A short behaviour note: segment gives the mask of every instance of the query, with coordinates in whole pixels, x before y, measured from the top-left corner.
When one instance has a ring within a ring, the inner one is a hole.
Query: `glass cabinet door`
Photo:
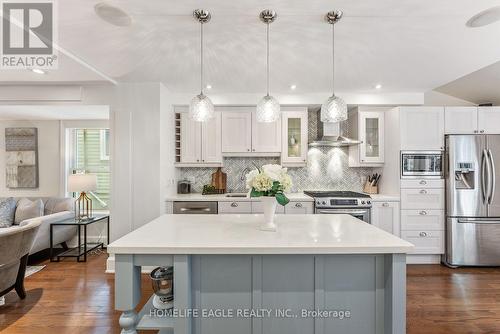
[[[283,135],[282,142],[282,163],[284,166],[297,167],[306,165],[307,149],[307,112],[284,111],[282,115],[283,128],[282,135]]]
[[[360,112],[361,139],[362,141],[360,152],[361,154],[360,158],[361,162],[371,162],[375,163],[384,161],[383,136],[383,126],[384,116],[383,112]]]

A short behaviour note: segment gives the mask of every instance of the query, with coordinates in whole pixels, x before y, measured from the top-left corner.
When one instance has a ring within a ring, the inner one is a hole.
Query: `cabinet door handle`
[[[478,130],[474,130],[474,133],[478,133]]]
[[[232,202],[231,205],[231,207],[238,207],[238,203],[234,202]]]
[[[425,180],[421,180],[419,183],[419,184],[424,185],[428,184],[427,183]]]
[[[302,207],[302,203],[297,203],[296,202],[295,207],[300,208]]]
[[[420,211],[419,214],[422,215],[427,215],[427,212],[425,211]]]
[[[421,191],[420,189],[420,194],[427,194],[427,191],[423,189]]]
[[[381,205],[384,207],[389,207],[389,203],[386,202]]]
[[[199,162],[199,159],[197,159],[197,162]]]
[[[420,232],[419,235],[421,237],[427,237],[427,233],[425,232]]]
[[[251,150],[255,152],[255,149],[253,149]]]
[[[250,150],[248,147],[247,149],[248,153]]]
[[[480,133],[484,133],[485,131],[486,130],[481,130]]]

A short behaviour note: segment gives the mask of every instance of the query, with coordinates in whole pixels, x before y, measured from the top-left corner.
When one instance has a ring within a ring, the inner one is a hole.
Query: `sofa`
[[[0,234],[5,233],[9,233],[19,228],[36,220],[41,222],[33,243],[29,253],[32,254],[46,249],[50,247],[50,224],[56,222],[66,220],[74,217],[74,199],[68,198],[45,197],[43,198],[14,198],[16,203],[15,218],[16,222],[12,226],[0,228]],[[75,237],[77,233],[77,229],[73,226],[59,226],[54,229],[53,242],[53,246],[60,245],[66,248],[66,243]],[[33,217],[25,214],[21,208],[23,203],[28,203],[31,201],[42,201],[42,206],[41,211]],[[23,220],[24,216],[29,217]]]
[[[15,289],[19,297],[23,299],[27,296],[24,287],[24,279],[29,252],[32,245],[42,223],[41,219],[33,219],[26,221],[15,228],[6,228],[0,229],[0,299],[10,291]]]

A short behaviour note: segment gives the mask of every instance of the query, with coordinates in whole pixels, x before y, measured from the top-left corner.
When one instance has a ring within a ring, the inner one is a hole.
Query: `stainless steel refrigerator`
[[[500,135],[447,135],[446,139],[445,158],[446,200],[446,252],[444,262],[452,266],[493,266],[500,265]]]

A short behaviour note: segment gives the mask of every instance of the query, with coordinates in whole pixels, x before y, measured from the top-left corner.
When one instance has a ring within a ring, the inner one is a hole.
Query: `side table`
[[[107,245],[110,241],[109,228],[109,215],[94,215],[96,216],[80,221],[74,218],[72,218],[62,221],[51,223],[50,228],[50,262],[59,262],[61,257],[73,257],[77,258],[77,262],[86,262],[88,253],[100,247],[104,249],[104,242],[92,243],[87,243],[87,226],[100,222],[106,222],[107,228]],[[53,235],[54,229],[58,226],[76,226],[78,235],[78,246],[66,250],[55,256],[54,255]],[[83,244],[82,241],[82,227],[83,229]],[[82,256],[84,260],[81,260]]]

